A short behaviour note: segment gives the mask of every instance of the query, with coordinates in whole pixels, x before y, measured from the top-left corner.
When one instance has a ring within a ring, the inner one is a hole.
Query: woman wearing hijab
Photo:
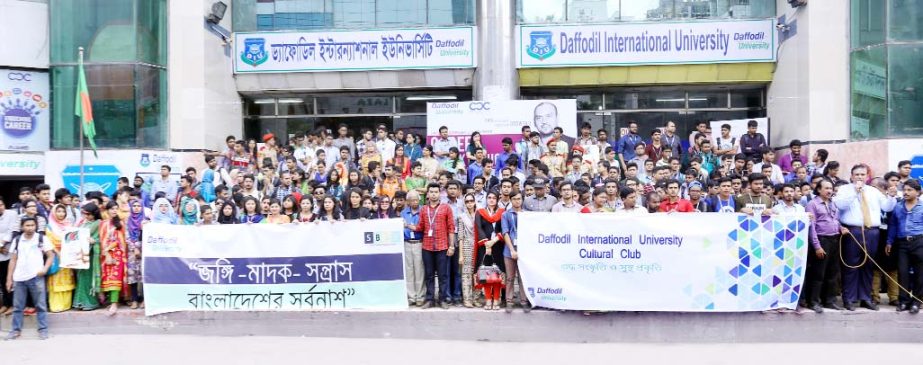
[[[140,200],[132,199],[129,204],[131,211],[127,223],[126,235],[128,251],[127,252],[127,264],[126,281],[130,288],[131,294],[131,309],[137,309],[142,301],[141,287],[142,277],[141,265],[142,251],[142,226],[146,221],[142,204]]]
[[[194,225],[199,223],[199,214],[200,210],[199,206],[198,201],[193,198],[188,196],[184,196],[181,200],[180,207],[181,208],[179,220],[181,225]]]
[[[210,169],[204,169],[202,180],[198,187],[199,192],[199,196],[201,196],[206,203],[212,203],[216,198],[215,188],[214,181],[214,170]]]
[[[156,223],[173,224],[177,224],[177,217],[172,206],[168,200],[164,198],[160,198],[155,201],[152,216],[151,222]]]
[[[110,218],[100,223],[99,231],[100,235],[101,255],[100,259],[101,265],[101,291],[107,296],[109,303],[108,313],[113,316],[118,309],[119,296],[125,280],[126,264],[126,252],[127,248],[125,226],[118,214],[118,203],[111,202],[106,206]]]
[[[57,273],[48,276],[47,281],[47,286],[49,307],[49,311],[54,313],[67,311],[71,308],[75,283],[73,270],[64,268],[60,268]],[[56,258],[60,258],[62,242],[67,229],[74,227],[67,218],[67,210],[64,205],[58,204],[53,207],[49,219],[49,223],[46,229],[46,237],[54,246]]]
[[[83,222],[81,227],[89,230],[89,236],[90,252],[83,257],[90,263],[89,269],[76,270],[76,287],[73,300],[73,308],[86,311],[93,310],[99,307],[99,303],[97,298],[100,288],[100,251],[99,230],[101,215],[99,208],[95,203],[88,203],[82,207]],[[159,199],[165,201],[167,199]]]
[[[492,191],[487,194],[485,208],[479,209],[475,218],[475,251],[473,271],[477,277],[477,270],[482,264],[485,258],[490,257],[493,264],[499,267],[501,272],[505,272],[503,253],[503,244],[497,244],[502,241],[501,220],[504,210],[498,207],[498,196],[497,192]],[[475,289],[483,289],[486,302],[484,309],[489,310],[499,310],[501,291],[504,287],[501,274],[501,283],[482,283],[475,278]]]

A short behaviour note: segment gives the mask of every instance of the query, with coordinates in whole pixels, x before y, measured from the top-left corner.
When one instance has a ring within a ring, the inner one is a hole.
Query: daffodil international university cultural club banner
[[[555,309],[578,310],[711,312],[759,311],[780,308],[795,309],[803,286],[808,240],[807,216],[803,215],[756,217],[734,214],[699,213],[685,214],[655,214],[631,217],[613,214],[541,213],[523,212],[519,220],[519,264],[526,293],[533,305]]]
[[[144,227],[144,284],[147,315],[178,311],[296,311],[319,310],[398,310],[407,308],[403,263],[402,223],[400,219],[278,225],[267,224],[200,226],[149,224]]]

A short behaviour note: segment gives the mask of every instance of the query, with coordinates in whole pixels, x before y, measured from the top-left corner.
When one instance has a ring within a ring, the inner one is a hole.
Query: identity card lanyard
[[[428,237],[433,237],[434,230],[433,227],[435,223],[435,219],[437,214],[438,214],[438,210],[441,206],[442,205],[437,205],[437,206],[431,214],[429,214],[427,218],[429,223],[428,228]]]

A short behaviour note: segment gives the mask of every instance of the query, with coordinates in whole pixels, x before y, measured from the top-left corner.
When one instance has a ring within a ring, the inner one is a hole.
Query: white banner
[[[550,25],[521,25],[517,27],[517,67],[535,67],[627,66],[649,64],[675,64],[753,62],[774,62],[776,58],[776,33],[774,19],[757,20],[709,21],[681,23],[635,23]]]
[[[200,173],[205,166],[202,153],[192,152],[177,152],[153,150],[98,150],[98,158],[94,157],[92,151],[85,151],[84,182],[84,192],[101,191],[108,195],[112,194],[116,191],[118,177],[127,177],[131,182],[135,175],[139,175],[149,183],[155,179],[159,179],[161,166],[166,165],[171,167],[171,175],[178,182],[178,177],[184,174],[186,167],[195,167]],[[68,150],[46,152],[45,182],[51,186],[53,191],[58,188],[64,187],[77,194],[80,189],[80,163],[79,151]]]
[[[50,126],[50,107],[49,76],[46,72],[1,69],[0,74],[0,122],[0,150],[31,151],[45,151],[49,149]]]
[[[14,153],[0,153],[0,176],[43,176],[45,173],[45,158],[43,153]]]
[[[571,148],[577,135],[576,106],[576,99],[562,99],[560,100],[517,100],[490,102],[473,101],[463,102],[427,103],[427,144],[432,144],[433,139],[437,138],[439,127],[444,126],[448,127],[449,138],[456,142],[463,156],[468,144],[471,134],[476,131],[481,133],[482,142],[488,155],[492,156],[502,151],[502,139],[509,136],[515,144],[522,139],[522,127],[527,126],[540,134],[543,146],[553,136],[555,127],[560,127],[563,131],[563,139]]]
[[[63,237],[61,247],[60,267],[71,269],[88,269],[90,265],[89,257],[91,252],[89,242],[90,231],[86,228],[72,228],[65,231]]]
[[[795,309],[803,286],[808,234],[806,215],[762,217],[716,213],[654,214],[641,217],[610,214],[548,213],[520,213],[518,238],[519,262],[524,287],[531,302],[537,306],[556,309],[577,310],[716,312],[757,311],[780,308]]]
[[[398,310],[407,308],[403,263],[404,244],[401,218],[377,220],[276,225],[272,224],[252,224],[208,226],[169,225],[152,223],[145,225],[143,232],[143,277],[147,315],[178,311],[218,311],[237,310],[250,311],[353,310],[357,309]]]
[[[234,33],[234,56],[235,73],[343,71],[449,68],[472,68],[476,66],[476,27],[449,27],[441,28],[372,30],[358,31],[290,32]]]

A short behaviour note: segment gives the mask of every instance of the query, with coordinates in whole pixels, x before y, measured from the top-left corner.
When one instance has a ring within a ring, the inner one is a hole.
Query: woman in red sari
[[[118,309],[119,295],[125,285],[126,261],[126,234],[124,225],[118,213],[119,205],[112,200],[106,207],[110,217],[100,224],[101,258],[101,291],[109,298],[109,315],[114,315]]]
[[[477,279],[477,271],[487,255],[491,258],[492,263],[498,266],[502,273],[505,273],[505,268],[503,254],[503,241],[501,231],[501,218],[504,210],[498,207],[498,194],[492,191],[487,194],[485,208],[478,209],[475,219],[475,247],[473,260],[474,264],[474,280],[476,289],[483,289],[485,301],[485,310],[496,310],[500,308],[500,302],[501,292],[505,285],[504,274],[501,275],[501,283],[483,283]]]

